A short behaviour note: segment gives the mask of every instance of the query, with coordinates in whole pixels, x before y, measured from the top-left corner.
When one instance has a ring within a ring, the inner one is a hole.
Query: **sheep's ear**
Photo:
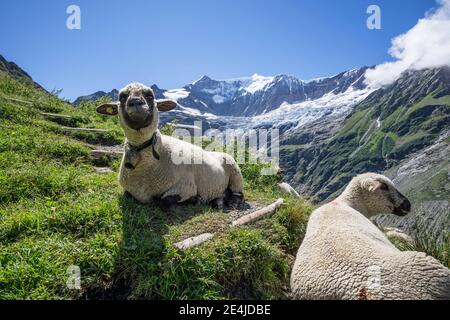
[[[158,100],[157,102],[157,106],[158,110],[162,112],[166,112],[175,109],[177,105],[177,103],[171,100]]]
[[[370,192],[374,192],[378,190],[382,187],[383,184],[380,182],[376,180],[372,179],[367,179],[369,180],[364,181],[364,187]]]
[[[119,114],[118,113],[118,103],[116,102],[110,102],[112,103],[107,103],[103,104],[98,107],[97,107],[96,111],[101,114],[106,115],[110,115],[110,116]]]

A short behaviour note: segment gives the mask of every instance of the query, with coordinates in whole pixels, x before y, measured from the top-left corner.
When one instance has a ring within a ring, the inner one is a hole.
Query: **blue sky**
[[[205,74],[217,79],[235,78],[254,74],[271,75],[284,73],[307,79],[329,75],[364,65],[375,65],[392,59],[387,53],[392,38],[409,30],[426,11],[435,6],[435,0],[406,1],[402,0],[237,0],[161,0],[155,1],[133,0],[108,1],[102,0],[41,1],[5,0],[1,3],[0,20],[0,54],[20,65],[38,82],[48,89],[63,89],[62,96],[70,99],[99,90],[109,90],[120,87],[131,81],[139,81],[150,85],[156,83],[163,88],[176,88],[193,81]],[[382,30],[368,30],[366,26],[366,9],[371,4],[380,5],[382,12]],[[67,30],[66,25],[66,8],[73,3],[81,7],[82,30]]]

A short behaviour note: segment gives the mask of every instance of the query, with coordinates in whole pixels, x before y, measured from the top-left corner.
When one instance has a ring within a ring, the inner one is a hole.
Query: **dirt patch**
[[[242,209],[231,210],[227,212],[227,213],[229,217],[229,221],[231,222],[236,220],[243,216],[244,216],[260,209],[264,207],[265,206],[254,202],[245,202]]]

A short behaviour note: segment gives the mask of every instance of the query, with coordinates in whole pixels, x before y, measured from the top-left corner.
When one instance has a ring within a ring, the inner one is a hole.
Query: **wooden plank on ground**
[[[191,237],[187,239],[180,242],[174,244],[173,246],[178,249],[181,250],[185,250],[191,248],[196,247],[205,242],[213,238],[215,234],[213,233],[206,233],[193,237]]]
[[[62,129],[68,131],[88,132],[92,132],[101,133],[108,132],[108,130],[107,129],[89,128],[85,128],[71,127],[67,127],[63,126]]]
[[[7,100],[14,102],[21,103],[29,105],[33,105],[33,102],[23,100],[2,95],[2,97],[6,99]]]
[[[47,117],[53,118],[70,119],[73,117],[69,115],[57,114],[53,113],[41,112],[40,114]]]
[[[238,219],[232,222],[232,227],[248,224],[256,221],[270,216],[274,214],[277,210],[283,204],[284,200],[280,197],[277,201],[270,205],[251,213],[241,217]]]

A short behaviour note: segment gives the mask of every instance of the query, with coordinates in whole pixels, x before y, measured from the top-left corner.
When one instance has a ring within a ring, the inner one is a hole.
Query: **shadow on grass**
[[[192,205],[182,205],[170,212],[163,212],[157,203],[141,204],[125,193],[119,200],[122,216],[122,236],[115,259],[114,273],[106,289],[91,289],[85,293],[82,299],[97,299],[116,300],[148,298],[161,299],[165,298],[158,294],[159,276],[164,271],[162,265],[166,258],[168,242],[165,237],[169,234],[169,227],[181,224],[195,216],[204,214],[210,210],[208,206]],[[144,285],[145,289],[137,288]],[[134,295],[137,290],[140,294]]]

